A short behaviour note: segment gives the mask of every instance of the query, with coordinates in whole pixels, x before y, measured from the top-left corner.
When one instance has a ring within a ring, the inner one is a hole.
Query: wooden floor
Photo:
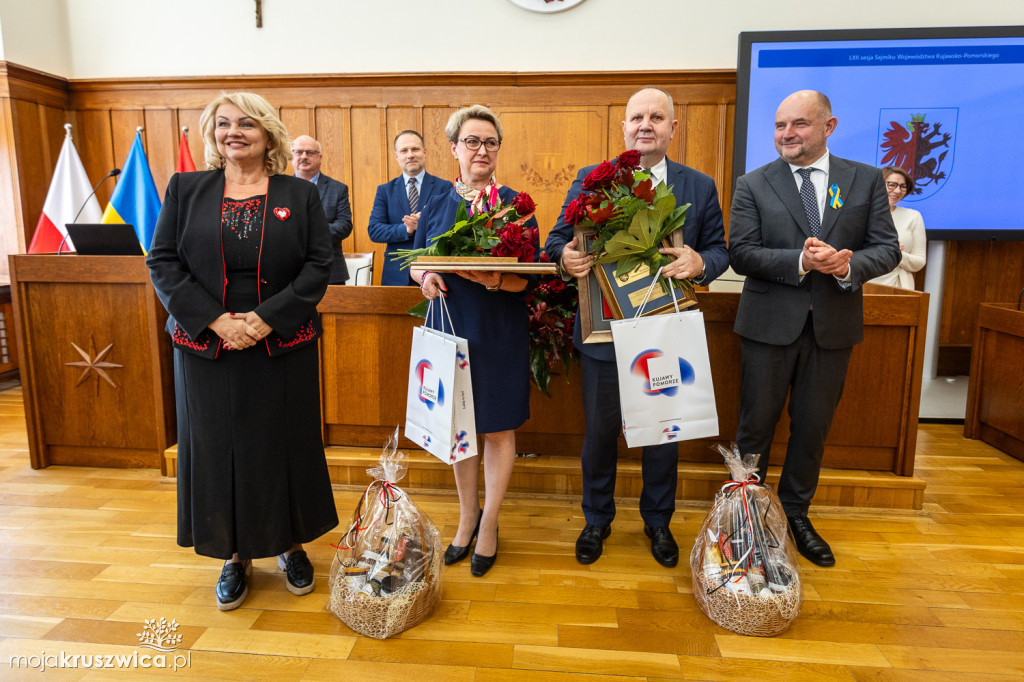
[[[288,593],[272,559],[256,561],[253,586],[243,608],[225,614],[215,608],[213,590],[220,564],[175,545],[175,484],[155,471],[57,467],[34,471],[29,466],[20,389],[0,394],[0,679],[40,679],[38,669],[9,670],[12,656],[58,664],[61,656],[154,654],[138,645],[146,620],[176,620],[182,639],[176,653],[188,667],[176,675],[198,679],[337,680],[656,680],[661,679],[1020,680],[1024,667],[1024,464],[978,441],[964,440],[959,425],[921,425],[916,473],[927,481],[923,511],[816,508],[812,518],[836,551],[838,566],[824,570],[803,562],[805,598],[802,613],[787,633],[772,639],[740,637],[716,626],[700,612],[693,598],[687,561],[672,571],[658,566],[648,552],[635,502],[623,501],[603,558],[587,568],[575,562],[572,545],[583,523],[577,498],[510,497],[502,510],[499,558],[495,568],[482,579],[471,578],[467,561],[447,570],[440,608],[428,621],[388,641],[358,637],[324,608],[335,531],[308,548],[318,573],[317,591],[301,598]],[[449,539],[457,522],[457,500],[451,493],[413,493]],[[46,679],[127,679],[173,675],[172,670],[99,670],[82,668],[47,670]],[[681,506],[671,526],[685,553],[706,510],[706,504]],[[360,493],[355,487],[335,490],[340,517],[347,520]]]

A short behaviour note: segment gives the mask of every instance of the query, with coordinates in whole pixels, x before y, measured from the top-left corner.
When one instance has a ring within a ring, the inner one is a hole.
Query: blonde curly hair
[[[261,96],[254,93],[239,92],[235,93],[222,93],[207,106],[200,117],[200,128],[205,147],[204,157],[206,169],[220,169],[224,167],[225,160],[218,150],[215,135],[215,121],[217,108],[226,102],[235,105],[248,116],[257,121],[266,133],[268,138],[265,156],[264,171],[268,176],[284,173],[291,158],[290,148],[291,140],[284,125],[278,116],[275,108]]]

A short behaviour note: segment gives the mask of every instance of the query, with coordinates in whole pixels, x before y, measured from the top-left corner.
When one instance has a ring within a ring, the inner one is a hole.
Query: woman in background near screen
[[[480,462],[474,457],[453,464],[460,501],[459,528],[443,558],[448,566],[468,557],[471,543],[477,538],[471,561],[471,575],[483,576],[495,562],[498,543],[498,513],[510,479],[515,457],[515,430],[529,418],[529,332],[525,290],[536,282],[536,275],[525,277],[509,273],[469,271],[444,274],[414,269],[411,273],[427,299],[445,295],[456,335],[468,340],[477,433],[482,434],[486,504],[480,510],[478,487]],[[493,207],[488,203],[494,187],[503,204],[509,204],[518,192],[497,183],[494,176],[503,131],[496,115],[485,106],[476,105],[458,110],[450,117],[445,131],[461,170],[452,190],[435,197],[423,207],[414,247],[426,247],[430,239],[447,231],[455,222],[459,204],[487,211]],[[535,237],[534,252],[539,255],[539,240]],[[536,228],[537,222],[532,218],[525,225]]]
[[[333,257],[327,222],[315,184],[284,174],[290,156],[289,137],[274,108],[257,94],[223,94],[208,105],[200,118],[207,171],[175,174],[170,180],[147,260],[155,290],[170,315],[166,330],[172,335],[178,436],[177,483],[179,546],[194,547],[197,554],[226,560],[214,592],[219,610],[237,609],[246,597],[252,559],[277,556],[289,591],[300,596],[314,590],[314,570],[302,546],[332,529],[338,522],[321,438],[318,339],[322,329],[316,307],[326,290]]]
[[[914,182],[907,172],[900,168],[891,166],[883,168],[883,175],[893,220],[897,231],[903,259],[894,270],[870,281],[874,283],[914,290],[914,274],[924,267],[926,259],[926,235],[922,217],[918,211],[898,206],[896,204],[914,190]]]

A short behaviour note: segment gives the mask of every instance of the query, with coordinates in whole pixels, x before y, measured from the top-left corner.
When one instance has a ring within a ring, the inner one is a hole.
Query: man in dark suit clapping
[[[453,188],[451,183],[426,173],[425,168],[426,149],[422,136],[414,130],[405,130],[397,135],[394,142],[395,158],[403,173],[389,182],[378,186],[368,226],[368,233],[371,241],[387,244],[381,282],[383,286],[413,284],[407,270],[401,269],[400,262],[392,260],[394,253],[401,249],[412,249],[421,209],[435,195]]]
[[[322,152],[320,143],[310,136],[303,135],[294,139],[291,146],[292,162],[296,177],[310,181],[317,185],[330,231],[334,258],[329,284],[344,284],[349,277],[342,249],[342,241],[350,235],[353,227],[348,188],[346,185],[321,173]]]
[[[729,248],[733,270],[746,277],[734,329],[741,337],[742,366],[740,417],[735,441],[743,453],[760,453],[760,473],[763,481],[776,424],[789,393],[790,436],[777,492],[802,555],[822,567],[836,563],[829,545],[816,533],[806,514],[817,485],[825,441],[842,392],[852,347],[863,339],[862,283],[894,269],[901,256],[880,169],[831,155],[825,143],[838,124],[825,94],[800,90],[782,101],[775,116],[775,145],[780,158],[737,179],[732,201]]]

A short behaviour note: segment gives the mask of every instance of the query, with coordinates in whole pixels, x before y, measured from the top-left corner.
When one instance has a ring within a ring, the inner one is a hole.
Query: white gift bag
[[[676,441],[718,436],[719,429],[703,315],[700,311],[680,311],[677,304],[675,313],[641,317],[643,309],[655,286],[659,286],[659,269],[635,318],[612,321],[611,325],[618,372],[620,403],[625,439],[629,447],[657,445]],[[673,286],[672,293],[675,302],[675,290]]]
[[[448,464],[478,455],[468,344],[466,340],[451,334],[428,327],[434,313],[434,300],[439,301],[437,314],[443,331],[446,317],[450,330],[452,325],[443,296],[430,301],[425,325],[414,328],[410,360],[405,437]]]

